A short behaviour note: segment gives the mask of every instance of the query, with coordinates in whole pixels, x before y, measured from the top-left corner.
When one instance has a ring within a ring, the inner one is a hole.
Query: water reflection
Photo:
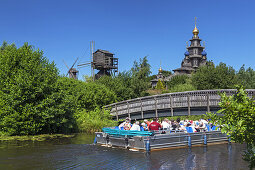
[[[233,144],[229,145],[225,144],[208,146],[166,150],[158,151],[154,151],[150,153],[142,152],[135,152],[117,148],[108,148],[90,144],[94,141],[94,136],[79,135],[72,139],[43,142],[2,142],[0,145],[0,169],[247,169],[248,165],[245,161],[242,160],[242,154],[245,149],[245,145]]]

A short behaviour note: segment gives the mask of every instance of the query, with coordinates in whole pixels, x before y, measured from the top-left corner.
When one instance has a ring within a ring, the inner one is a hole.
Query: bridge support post
[[[207,93],[207,112],[210,112],[210,108],[209,97],[209,93]]]
[[[191,115],[190,106],[190,96],[188,94],[188,115],[190,116]]]
[[[142,120],[144,118],[143,111],[142,99],[140,99],[141,112],[141,114]]]
[[[169,95],[170,101],[171,114],[172,118],[174,116],[173,111],[173,100],[171,95]]]
[[[155,115],[157,119],[158,117],[157,104],[157,100],[156,97],[154,98],[155,102]]]
[[[117,122],[119,120],[118,117],[117,105],[115,103],[115,110]]]
[[[127,102],[128,114],[129,120],[131,118],[130,113],[129,106],[129,102]]]

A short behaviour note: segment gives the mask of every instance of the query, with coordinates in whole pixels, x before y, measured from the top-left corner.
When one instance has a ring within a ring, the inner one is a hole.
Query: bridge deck
[[[110,109],[111,116],[112,114],[116,120],[121,119],[127,117],[134,119],[140,119],[156,117],[174,116],[189,115],[199,115],[203,114],[207,112],[216,112],[219,110],[219,106],[220,98],[219,94],[224,92],[228,95],[232,95],[236,93],[236,89],[222,89],[218,90],[211,90],[189,91],[185,92],[169,93],[158,95],[149,96],[133,99],[111,104],[103,107],[106,109]],[[249,97],[255,98],[255,89],[247,89],[246,91]]]

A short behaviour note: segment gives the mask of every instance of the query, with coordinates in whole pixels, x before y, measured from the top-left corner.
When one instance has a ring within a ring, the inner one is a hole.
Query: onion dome
[[[196,27],[196,24],[195,27],[193,31],[193,35],[196,37],[199,33],[199,31]]]
[[[185,56],[189,56],[190,55],[188,51],[187,50],[184,54]]]
[[[161,72],[163,71],[160,65],[159,72],[159,73],[163,73]]]
[[[201,54],[203,55],[201,56],[206,56],[208,54],[204,51],[203,50]]]
[[[193,32],[194,36],[195,34],[198,35],[199,31],[196,27],[195,25],[195,29],[194,27]]]

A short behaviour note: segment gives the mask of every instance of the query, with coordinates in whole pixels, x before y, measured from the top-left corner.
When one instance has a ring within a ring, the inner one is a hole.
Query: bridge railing
[[[225,92],[228,96],[232,95],[236,93],[236,89],[222,89],[218,90],[209,90],[189,91],[185,92],[169,93],[157,95],[143,97],[124,101],[104,106],[105,109],[110,109],[111,115],[115,116],[118,121],[118,117],[122,115],[126,115],[130,118],[132,114],[140,113],[142,119],[144,113],[150,111],[155,111],[155,116],[157,116],[158,110],[170,109],[172,117],[173,115],[173,109],[180,108],[187,108],[188,112],[188,115],[190,115],[190,109],[196,107],[206,107],[208,112],[210,111],[210,107],[217,107],[220,101],[220,97],[219,93]],[[255,97],[255,89],[247,89],[246,91],[249,97]]]

